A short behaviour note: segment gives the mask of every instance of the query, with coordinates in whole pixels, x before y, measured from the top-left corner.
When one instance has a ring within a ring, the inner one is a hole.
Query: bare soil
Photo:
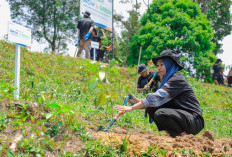
[[[128,147],[128,152],[129,156],[140,156],[141,151],[147,151],[149,147],[156,146],[161,149],[169,151],[165,156],[181,156],[176,154],[172,154],[173,150],[184,150],[184,148],[192,151],[192,155],[202,156],[203,154],[209,153],[215,157],[228,156],[232,156],[232,138],[227,138],[215,139],[213,134],[209,131],[205,131],[201,136],[197,136],[189,135],[183,138],[179,137],[173,138],[169,136],[165,135],[159,135],[139,133],[135,133],[131,130],[126,134],[125,130],[118,128],[114,128],[112,132],[97,132],[93,137],[102,139],[103,144],[107,145],[112,144],[117,144],[122,145],[125,138],[127,139]],[[180,155],[183,156],[183,154]],[[190,155],[185,155],[188,156]]]

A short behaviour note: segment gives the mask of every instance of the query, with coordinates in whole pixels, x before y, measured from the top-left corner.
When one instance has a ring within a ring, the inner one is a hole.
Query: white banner
[[[111,32],[112,32],[112,16],[113,18],[112,10],[112,6],[113,0],[80,0],[80,14],[81,18],[83,18],[83,14],[86,10],[87,11],[91,13],[91,18],[94,22],[97,25]]]
[[[12,22],[9,22],[8,36],[8,40],[12,42],[20,45],[26,47],[31,48],[31,29],[27,28]]]

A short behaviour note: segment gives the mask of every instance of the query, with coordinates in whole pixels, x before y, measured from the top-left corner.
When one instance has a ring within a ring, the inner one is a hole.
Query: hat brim
[[[82,12],[82,14],[88,16],[89,17],[91,15],[89,15],[84,12]]]
[[[183,66],[181,65],[175,60],[171,57],[167,56],[161,56],[153,58],[152,59],[153,63],[157,66],[157,61],[165,58],[168,58],[175,62],[179,67],[179,68],[178,72],[179,71],[183,69]]]
[[[142,71],[137,73],[140,74],[148,70],[150,67],[146,67],[147,68]]]

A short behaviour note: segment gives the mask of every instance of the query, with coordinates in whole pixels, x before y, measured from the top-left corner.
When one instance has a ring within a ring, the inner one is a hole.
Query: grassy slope
[[[46,121],[55,124],[62,124],[61,128],[66,128],[72,132],[74,131],[79,138],[89,147],[88,143],[94,142],[90,140],[84,128],[95,128],[100,125],[106,126],[112,118],[112,114],[118,113],[111,107],[117,104],[122,104],[123,100],[123,96],[127,95],[130,91],[134,92],[135,78],[136,74],[134,69],[128,68],[121,68],[109,67],[109,65],[104,66],[100,63],[91,63],[87,60],[83,60],[55,55],[44,54],[29,52],[23,48],[21,50],[21,75],[20,100],[33,101],[38,102],[42,108],[40,114],[43,115],[33,118],[37,121],[44,119],[47,114],[59,110],[64,109],[62,114],[50,116]],[[218,86],[204,83],[200,83],[194,79],[186,77],[192,86],[196,94],[201,106],[205,120],[205,130],[210,130],[214,133],[216,138],[227,137],[231,138],[232,134],[232,104],[232,88]],[[13,101],[14,69],[15,46],[1,41],[0,44],[0,79],[1,83],[0,88],[0,101],[5,98]],[[144,132],[157,133],[155,125],[148,125],[148,119],[143,117],[143,110],[140,110],[124,115],[116,124],[124,128],[133,128]],[[99,71],[105,71],[107,79],[112,84],[108,84],[97,80]],[[33,119],[30,115],[22,121],[20,127],[16,127],[15,129],[23,130],[26,120]],[[55,103],[62,107],[61,108],[49,107],[45,105]],[[17,116],[8,121],[8,125],[17,120]],[[82,122],[79,117],[83,118],[91,123]],[[46,136],[47,141],[53,140]],[[7,150],[7,142],[5,145],[5,150]],[[21,118],[26,115],[20,114]],[[70,111],[75,111],[72,113],[67,113]],[[5,142],[0,141],[0,145]],[[137,97],[143,97],[141,94]],[[42,145],[41,149],[46,146]],[[56,129],[58,133],[60,129]],[[3,113],[6,115],[10,113]]]

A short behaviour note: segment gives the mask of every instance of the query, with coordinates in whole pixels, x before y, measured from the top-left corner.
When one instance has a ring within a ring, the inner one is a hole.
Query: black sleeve
[[[213,66],[213,70],[216,72],[218,72],[219,68],[219,65],[214,64],[216,65]]]
[[[141,77],[139,77],[137,85],[137,88],[141,88]]]
[[[94,21],[91,21],[91,27],[94,27]]]
[[[80,29],[80,19],[77,24],[77,29]]]
[[[173,75],[164,85],[161,89],[162,89],[168,92],[172,98],[174,98],[179,95],[187,89],[185,88],[189,88],[190,86],[182,75]]]
[[[155,79],[156,82],[159,82],[160,81],[160,77],[158,75]]]

